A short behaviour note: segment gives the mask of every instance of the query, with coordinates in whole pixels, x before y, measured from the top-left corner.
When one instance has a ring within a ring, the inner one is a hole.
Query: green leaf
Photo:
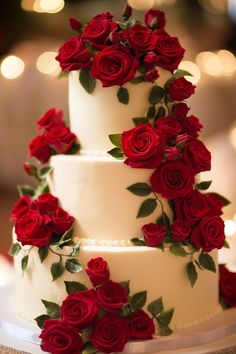
[[[230,204],[231,203],[228,199],[223,196],[219,194],[214,192],[215,193],[209,193],[212,194],[216,196],[223,202],[224,206],[226,206]]]
[[[38,327],[42,329],[44,325],[44,322],[49,319],[51,318],[49,317],[51,316],[44,314],[39,316],[34,319],[36,322],[38,326]]]
[[[121,140],[122,134],[110,134],[109,137],[110,140],[113,145],[117,147],[121,148]]]
[[[90,70],[87,68],[83,69],[80,69],[79,74],[79,80],[81,84],[86,91],[86,92],[90,94],[93,93],[94,90],[96,86],[96,81],[90,74]]]
[[[163,324],[159,322],[158,323],[158,328],[159,326],[158,334],[161,336],[167,336],[173,333],[172,332],[172,331],[168,325]]]
[[[50,302],[45,300],[41,300],[43,304],[44,305],[46,310],[46,314],[51,318],[54,319],[58,319],[60,316],[60,306],[57,304],[53,302]]]
[[[215,273],[216,273],[216,268],[215,263],[213,259],[210,255],[210,254],[203,252],[201,252],[198,259],[201,266],[206,269]]]
[[[73,232],[74,231],[73,228],[71,228],[65,232],[62,236],[60,240],[56,243],[56,247],[58,248],[64,245],[69,243],[72,240]]]
[[[174,243],[174,244],[170,246],[170,251],[173,255],[181,257],[185,257],[189,255],[188,254],[185,250],[181,245],[180,243]]]
[[[147,296],[147,291],[141,291],[143,292],[139,292],[133,295],[130,300],[131,302],[131,304],[134,310],[136,310],[140,309],[146,304]]]
[[[86,329],[84,330],[83,330],[81,334],[82,340],[84,344],[90,342],[90,338],[92,331],[91,329]]]
[[[28,264],[29,256],[30,255],[27,255],[23,257],[21,261],[21,267],[24,275],[24,271],[26,270]]]
[[[60,277],[61,277],[61,276],[64,272],[65,271],[65,267],[63,265],[61,261],[57,262],[56,262],[52,264],[51,269],[51,273],[53,278],[53,282],[54,281]]]
[[[168,226],[168,227],[170,226],[170,222],[169,218],[165,212],[164,212],[157,218],[156,223],[159,224],[163,224]]]
[[[152,119],[155,118],[156,113],[156,109],[155,106],[150,106],[148,109],[147,114],[146,112],[146,116],[148,119]]]
[[[46,247],[42,247],[38,249],[38,253],[41,263],[43,263],[43,262],[46,258],[48,256],[49,250],[48,246],[44,246]]]
[[[66,290],[68,294],[81,291],[87,290],[87,287],[83,284],[79,282],[73,281],[70,282],[68,281],[63,282],[65,283]]]
[[[156,199],[150,198],[151,199],[146,199],[141,205],[138,212],[137,217],[138,218],[145,217],[153,213],[157,206],[157,202]]]
[[[72,248],[72,251],[70,255],[71,257],[75,257],[79,254],[80,248],[81,247],[80,243],[75,244]]]
[[[123,159],[124,157],[123,151],[119,148],[117,147],[107,152],[113,157],[119,159]]]
[[[193,287],[196,281],[198,276],[195,266],[193,262],[188,262],[186,266],[187,275],[191,285],[191,287]]]
[[[199,263],[195,258],[194,261],[194,262],[200,270],[204,270],[203,269]]]
[[[210,186],[212,182],[213,181],[205,181],[201,182],[197,184],[196,183],[196,188],[200,190],[207,190]]]
[[[160,118],[166,116],[166,111],[164,107],[163,106],[159,107],[159,108],[157,112],[156,118]]]
[[[152,191],[152,187],[145,183],[136,183],[132,185],[128,187],[127,186],[127,191],[128,190],[132,193],[138,196],[148,196]]]
[[[144,240],[137,238],[132,238],[131,241],[134,246],[145,246],[145,244]]]
[[[156,316],[162,312],[163,312],[164,308],[162,300],[162,297],[152,302],[148,305],[147,310],[154,316]]]
[[[225,240],[223,246],[224,247],[230,249],[229,243],[228,243],[226,239]]]
[[[91,342],[87,342],[84,347],[83,352],[82,350],[82,354],[92,354],[97,352],[97,349],[93,346]]]
[[[17,189],[18,190],[20,197],[26,196],[24,195],[34,196],[35,191],[34,188],[30,187],[32,186],[26,185],[19,185],[18,184]]]
[[[134,119],[133,117],[133,121],[136,127],[137,126],[140,124],[145,124],[149,122],[148,118],[146,117],[135,117]]]
[[[158,317],[158,322],[159,322],[165,325],[169,325],[173,316],[174,312],[174,308],[171,309],[167,311],[163,311]]]
[[[21,245],[19,243],[16,243],[12,244],[10,248],[9,253],[11,256],[17,256],[19,253],[21,249]]]
[[[125,304],[122,308],[122,315],[125,317],[129,316],[132,312],[132,308],[131,308],[130,304]]]
[[[129,101],[129,93],[127,88],[121,87],[118,90],[117,95],[119,102],[123,104],[127,105]]]
[[[126,289],[128,294],[130,293],[130,281],[123,281],[119,283]]]
[[[37,197],[43,193],[48,193],[50,192],[49,187],[49,186],[46,179],[43,179],[39,184],[36,189],[35,192],[34,196]]]
[[[61,70],[57,77],[57,79],[61,79],[67,77],[68,77],[69,72],[68,74],[68,72],[63,72],[65,71]]]
[[[129,82],[132,84],[138,84],[145,81],[145,76],[142,75],[142,76],[135,77],[130,80]]]
[[[163,88],[156,85],[154,85],[151,90],[149,95],[149,99],[148,99],[150,104],[153,105],[155,105],[159,103],[162,99],[164,95],[164,91]]]
[[[185,76],[193,76],[191,73],[185,70],[180,69],[176,69],[173,73],[173,75],[177,78]]]
[[[75,142],[72,146],[66,153],[66,155],[70,155],[75,154],[79,151],[81,147],[79,143]]]
[[[49,166],[45,166],[47,167],[42,168],[40,172],[40,178],[46,178],[48,174],[52,172],[53,171],[53,167]]]
[[[65,267],[68,272],[72,273],[76,273],[81,272],[83,268],[82,267],[81,263],[76,259],[74,258],[70,258],[72,259],[67,259],[65,263]]]

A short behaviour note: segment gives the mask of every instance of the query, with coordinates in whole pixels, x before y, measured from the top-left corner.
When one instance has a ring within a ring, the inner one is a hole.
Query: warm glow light
[[[225,223],[225,235],[228,236],[233,236],[236,232],[236,222],[235,224],[234,220],[229,220],[231,219],[227,220],[223,223]]]
[[[185,76],[186,80],[190,81],[191,83],[196,84],[198,83],[201,77],[201,73],[197,65],[194,63],[190,61],[182,61],[179,65],[179,69],[185,70],[192,74],[194,76]]]
[[[176,0],[154,0],[154,6],[157,6],[166,5],[164,6],[168,5],[172,5],[176,3]]]
[[[34,0],[22,0],[21,3],[21,8],[26,11],[33,11],[34,7]]]
[[[40,7],[44,12],[51,13],[56,13],[62,10],[65,4],[64,0],[40,0],[40,4],[39,2]]]
[[[153,7],[154,5],[154,0],[128,0],[129,5],[133,8],[139,10],[147,10]]]
[[[199,0],[200,5],[206,10],[213,13],[220,13],[218,14],[225,13],[227,10],[227,0]]]
[[[230,52],[226,50],[219,50],[217,53],[217,55],[220,59],[222,63],[223,74],[227,76],[229,76],[233,74],[236,70],[236,59],[234,55]]]
[[[43,13],[45,11],[41,8],[40,4],[40,0],[35,0],[33,7],[33,9],[34,11],[39,13]]]
[[[223,73],[223,65],[219,57],[215,53],[211,52],[202,52],[198,54],[196,58],[196,63],[199,68],[202,72],[213,76],[220,77]]]
[[[231,129],[229,133],[229,138],[232,145],[236,150],[236,124],[234,124],[234,125]]]
[[[37,69],[42,73],[50,75],[58,75],[60,71],[60,67],[58,62],[55,59],[55,58],[57,54],[56,52],[43,52],[38,58],[36,64]]]
[[[8,79],[14,79],[18,77],[23,73],[24,69],[25,66],[23,61],[19,58],[15,56],[12,55],[7,57],[2,61],[0,69],[3,76]]]

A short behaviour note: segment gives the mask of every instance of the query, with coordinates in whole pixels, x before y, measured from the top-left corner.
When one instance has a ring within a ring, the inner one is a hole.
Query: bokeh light
[[[32,0],[22,0],[21,3],[21,8],[26,11],[33,11],[34,7],[34,2],[36,1]]]
[[[190,81],[193,84],[197,84],[199,81],[201,77],[201,73],[197,65],[194,63],[190,61],[182,61],[179,65],[179,69],[185,70],[192,74],[194,76],[185,76],[186,80]]]
[[[236,148],[236,123],[234,123],[229,132],[229,138],[232,145],[235,150]]]
[[[225,235],[228,236],[233,236],[236,232],[236,224],[234,220],[228,219],[230,220],[225,220]]]
[[[217,55],[221,61],[222,63],[223,74],[227,76],[231,76],[236,70],[236,59],[234,55],[229,51],[225,50],[219,50],[217,53]]]
[[[37,69],[42,73],[54,76],[58,75],[60,71],[60,67],[58,62],[55,59],[57,52],[49,51],[51,52],[45,52],[40,55],[37,60],[36,65]]]
[[[65,3],[64,0],[35,0],[33,5],[33,9],[35,12],[44,13],[56,13],[60,11],[64,8]]]
[[[154,5],[154,0],[128,0],[129,5],[133,8],[139,10],[147,10],[153,7]]]
[[[5,78],[10,79],[14,79],[18,77],[23,73],[25,66],[23,60],[16,56],[15,56],[12,55],[7,57],[2,61],[0,69],[1,73]]]
[[[223,74],[223,65],[220,59],[216,54],[212,52],[206,51],[207,52],[202,52],[197,55],[196,59],[196,63],[199,68],[202,72],[212,76],[219,77]]]

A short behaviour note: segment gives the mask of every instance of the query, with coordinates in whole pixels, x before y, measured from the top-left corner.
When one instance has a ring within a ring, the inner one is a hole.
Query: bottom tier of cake
[[[93,246],[83,245],[79,253],[78,258],[85,269],[88,261],[93,258],[102,257],[108,262],[112,281],[123,281],[130,280],[131,293],[133,294],[140,291],[147,290],[148,297],[147,304],[156,299],[162,296],[165,309],[174,308],[175,310],[171,325],[172,330],[191,326],[206,321],[221,312],[221,307],[218,300],[218,273],[213,273],[206,270],[199,271],[198,279],[193,288],[190,285],[185,268],[190,259],[175,256],[170,253],[167,248],[164,252],[154,248],[127,246]],[[16,274],[15,289],[12,304],[15,311],[27,320],[32,320],[45,312],[41,299],[55,302],[59,304],[67,296],[64,281],[78,281],[90,287],[90,283],[84,270],[76,274],[72,274],[66,271],[59,279],[53,282],[50,270],[52,263],[58,262],[58,255],[50,252],[45,261],[41,264],[37,249],[33,248],[30,253],[29,262],[27,269],[22,277],[21,260],[23,256],[22,250],[15,259],[15,268]],[[67,254],[72,250],[68,247],[64,247],[61,252]],[[211,254],[217,265],[217,252],[213,251]]]

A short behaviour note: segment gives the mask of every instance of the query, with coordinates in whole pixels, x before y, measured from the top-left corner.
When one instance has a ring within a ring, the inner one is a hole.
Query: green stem
[[[154,197],[155,195],[156,201],[157,199],[160,204],[161,206],[162,215],[164,213],[164,209],[162,201],[160,199],[157,194],[153,191]]]
[[[62,257],[68,257],[71,255],[61,254],[56,252],[52,249],[49,247],[51,246],[48,247],[51,252],[59,256],[62,261]]]

